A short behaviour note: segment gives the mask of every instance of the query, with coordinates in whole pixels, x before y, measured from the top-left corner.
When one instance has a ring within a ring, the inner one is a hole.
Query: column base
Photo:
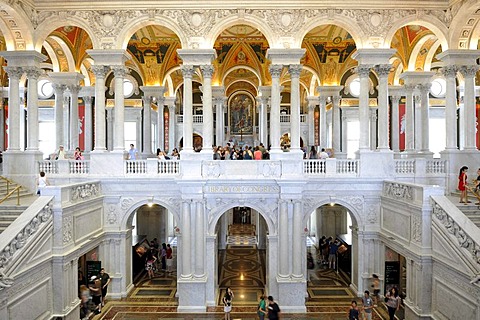
[[[206,312],[206,276],[200,280],[194,279],[185,279],[179,278],[177,284],[177,289],[179,301],[179,305],[176,312],[193,313]]]
[[[43,153],[37,150],[25,151],[12,151],[8,150],[3,153],[3,175],[13,180],[26,188],[32,192],[34,192],[36,188],[36,179],[39,173],[37,162],[43,159]]]
[[[306,313],[306,308],[305,303],[307,295],[307,285],[305,279],[297,280],[285,280],[281,278],[277,277],[278,289],[278,297],[273,297],[276,302],[278,303],[283,313]]]
[[[107,173],[124,173],[124,168],[125,156],[123,152],[122,153],[110,152],[105,152],[103,151],[101,152],[94,151],[90,153],[90,174],[100,174],[104,175]]]

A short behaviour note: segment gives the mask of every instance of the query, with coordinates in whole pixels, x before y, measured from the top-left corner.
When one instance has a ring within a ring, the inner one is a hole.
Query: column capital
[[[8,66],[4,67],[4,69],[7,73],[9,77],[10,78],[19,80],[22,75],[24,74],[24,69],[21,67],[11,67]]]
[[[91,70],[93,74],[94,74],[96,78],[104,78],[108,70],[108,69],[106,66],[102,65],[93,65],[92,67],[91,65]]]
[[[176,97],[166,97],[164,98],[164,102],[169,108],[169,110],[172,106],[173,108],[177,107],[175,105]]]
[[[333,105],[335,106],[339,106],[341,98],[341,96],[339,95],[334,95],[333,97],[332,95]]]
[[[144,96],[153,97],[157,98],[158,97],[163,96],[165,91],[165,87],[161,86],[140,86],[140,88],[144,94]]]
[[[420,92],[421,93],[428,93],[428,92],[430,89],[432,85],[430,84],[432,83],[422,83],[424,84],[420,84],[416,85],[416,87]]]
[[[477,65],[469,65],[465,66],[461,66],[459,69],[459,72],[465,77],[474,77],[478,71],[479,70],[479,66]]]
[[[182,65],[181,68],[182,74],[184,78],[192,78],[194,71],[194,67],[191,65]]]
[[[66,90],[67,86],[63,84],[53,83],[52,82],[52,87],[54,90],[56,95],[63,94],[64,91]]]
[[[114,76],[117,77],[123,78],[128,74],[130,73],[130,69],[124,66],[119,65],[115,65],[110,67],[113,72],[114,72]]]
[[[392,95],[390,96],[392,103],[396,104],[399,103],[399,102],[401,98],[401,96],[399,95]]]
[[[383,64],[379,65],[376,65],[374,68],[375,71],[381,79],[383,77],[388,77],[392,68],[391,64]]]
[[[288,70],[292,78],[294,77],[298,78],[299,77],[301,72],[303,68],[303,65],[299,64],[291,64],[290,66],[289,64]]]
[[[318,103],[318,96],[307,96],[308,105],[309,109],[311,107],[315,108],[315,107]]]
[[[325,107],[326,105],[327,100],[327,96],[319,96],[318,99],[320,106]]]
[[[28,79],[37,80],[44,72],[44,70],[38,67],[25,67],[24,70],[26,72],[27,76]]]
[[[71,94],[76,94],[78,95],[79,91],[80,93],[81,87],[80,85],[68,85],[67,87]]]
[[[283,69],[283,65],[270,65],[269,70],[270,73],[272,78],[279,78]]]
[[[211,78],[215,70],[213,65],[206,64],[208,65],[201,65],[200,68],[202,72],[203,76],[203,77],[207,78]]]
[[[373,66],[374,65],[370,65],[363,64],[359,65],[355,68],[355,72],[357,73],[359,77],[368,77]]]
[[[442,74],[447,78],[452,77],[456,77],[456,75],[458,71],[458,66],[454,65],[450,65],[443,67],[441,70]]]

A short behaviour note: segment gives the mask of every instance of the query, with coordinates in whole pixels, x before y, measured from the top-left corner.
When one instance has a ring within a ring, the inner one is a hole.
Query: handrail
[[[2,176],[0,176],[0,179],[5,180],[7,184],[7,194],[9,191],[9,184],[15,184],[15,182],[14,181]]]
[[[0,204],[7,200],[13,193],[17,192],[17,206],[21,205],[20,204],[20,190],[22,187],[23,186],[18,186],[11,191],[12,192],[7,193],[7,194],[4,198],[0,200]],[[8,188],[7,186],[7,190],[8,192]]]

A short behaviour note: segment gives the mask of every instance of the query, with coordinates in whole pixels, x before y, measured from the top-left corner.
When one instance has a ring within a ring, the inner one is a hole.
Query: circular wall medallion
[[[114,18],[113,16],[109,14],[105,14],[103,17],[103,24],[104,26],[109,28],[113,26],[114,22]]]
[[[198,27],[201,25],[203,19],[200,13],[193,13],[191,17],[191,21],[193,25],[193,26]]]
[[[282,25],[286,27],[290,25],[292,19],[290,14],[285,13],[285,14],[282,15],[281,20]]]
[[[382,22],[382,16],[378,13],[373,13],[370,18],[370,21],[373,26],[378,27]]]

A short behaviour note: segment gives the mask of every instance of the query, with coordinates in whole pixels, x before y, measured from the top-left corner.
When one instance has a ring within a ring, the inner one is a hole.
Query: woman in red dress
[[[458,189],[461,191],[460,199],[460,203],[462,203],[466,204],[470,202],[469,200],[468,202],[466,186],[468,182],[467,181],[467,175],[468,167],[466,166],[462,166],[460,170],[459,177]]]

